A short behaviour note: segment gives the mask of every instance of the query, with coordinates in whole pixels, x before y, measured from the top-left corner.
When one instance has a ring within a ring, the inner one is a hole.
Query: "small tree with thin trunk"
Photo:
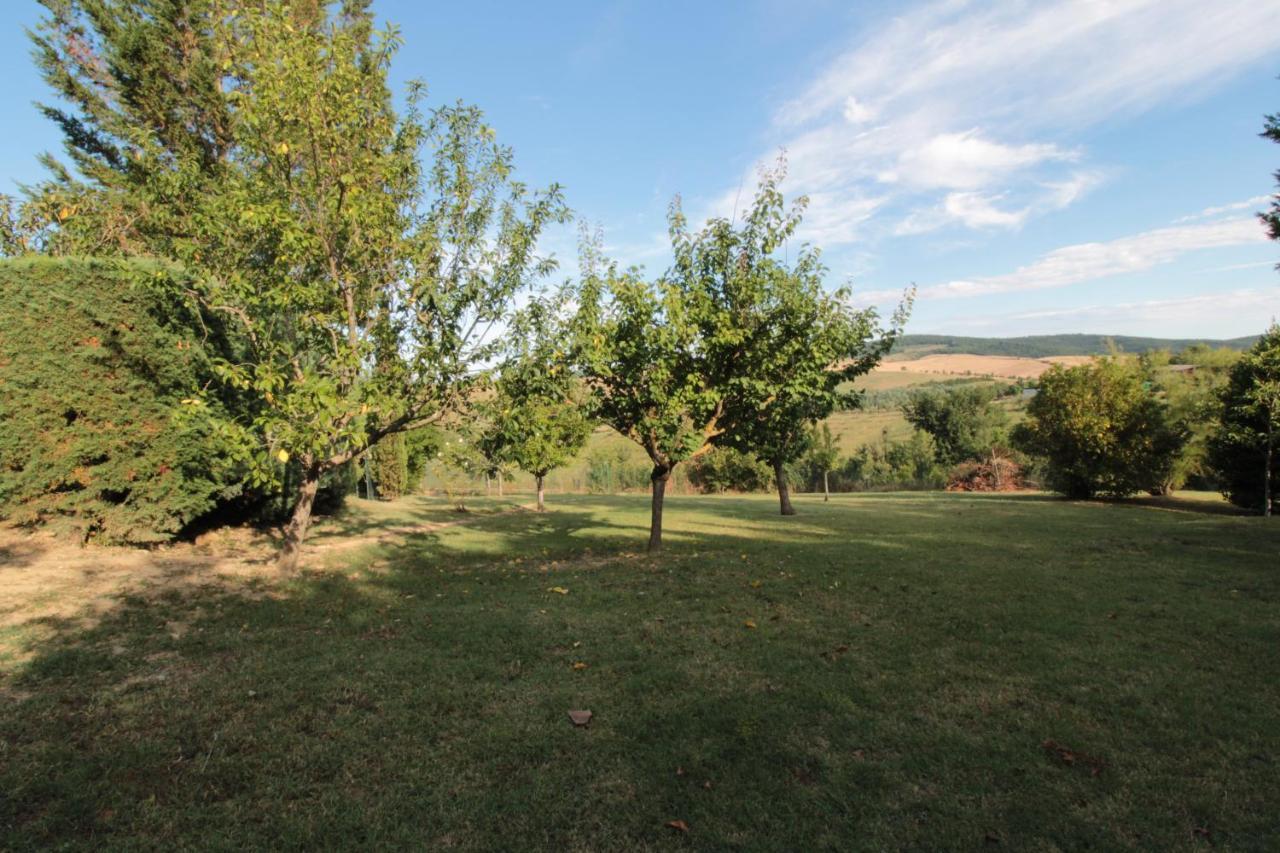
[[[788,464],[800,459],[808,448],[812,427],[836,410],[856,407],[861,399],[852,382],[876,366],[899,335],[910,308],[910,294],[895,312],[889,330],[881,329],[875,310],[852,308],[848,289],[825,290],[823,280],[827,271],[816,249],[802,244],[791,261],[777,253],[799,225],[808,200],[802,196],[788,209],[779,186],[785,175],[785,161],[780,159],[775,169],[764,171],[753,204],[741,225],[715,218],[697,235],[677,234],[675,270],[691,293],[706,294],[731,322],[731,334],[709,334],[713,363],[722,367],[726,431],[722,442],[769,464],[774,472],[782,515],[794,515],[786,473]]]
[[[719,318],[727,334],[733,334],[727,316],[704,294],[691,292],[680,282],[667,278],[648,283],[633,269],[624,273],[600,254],[597,241],[584,235],[580,264],[582,277],[578,293],[579,307],[574,328],[576,360],[591,391],[597,416],[644,449],[651,462],[651,522],[648,548],[651,553],[661,550],[663,510],[667,484],[675,467],[710,450],[713,442],[723,431],[725,365],[714,360],[717,349],[707,345],[703,330]]]
[[[839,457],[839,434],[833,435],[829,424],[824,422],[813,427],[806,458],[810,470],[821,474],[824,502],[829,501],[829,473],[837,464]]]
[[[593,426],[589,413],[588,396],[581,380],[572,374],[564,342],[569,332],[563,318],[563,301],[535,298],[517,316],[508,333],[509,353],[502,365],[495,386],[496,394],[488,404],[493,424],[485,442],[487,458],[499,463],[507,461],[535,477],[538,512],[545,511],[544,489],[546,476],[572,459],[585,445]]]

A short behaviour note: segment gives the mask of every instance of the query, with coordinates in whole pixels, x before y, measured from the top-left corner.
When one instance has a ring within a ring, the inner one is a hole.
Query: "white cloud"
[[[863,30],[855,41],[776,111],[774,140],[787,148],[791,163],[790,192],[823,192],[830,222],[845,214],[856,226],[819,229],[842,240],[857,240],[875,232],[875,222],[859,219],[868,198],[879,198],[875,214],[897,216],[899,232],[916,233],[945,225],[1015,228],[1027,219],[1072,204],[1102,179],[1097,170],[1080,168],[1087,153],[1062,140],[1093,124],[1121,114],[1128,119],[1158,104],[1202,96],[1218,83],[1280,50],[1280,3],[1251,0],[1045,0],[980,3],[969,0],[938,0]],[[916,211],[903,222],[904,209]]]
[[[845,100],[843,113],[845,120],[852,124],[862,124],[872,120],[875,116],[875,110],[869,106],[861,102],[854,96],[850,95]]]
[[[948,321],[946,334],[1020,335],[1077,332],[1083,333],[1149,335],[1156,337],[1186,337],[1229,338],[1260,333],[1271,317],[1280,316],[1280,287],[1243,289],[1221,293],[1209,293],[1164,300],[1152,300],[1048,310],[977,316]]]
[[[1110,241],[1079,244],[1056,249],[1031,264],[1004,275],[949,282],[922,289],[921,296],[925,298],[951,298],[1061,287],[1147,269],[1170,262],[1191,251],[1265,241],[1266,237],[1261,224],[1253,218],[1240,218],[1221,222],[1161,228]]]
[[[785,104],[777,116],[780,124],[796,126],[818,119],[853,94],[885,111],[908,114],[925,102],[953,115],[1009,119],[1024,127],[1053,128],[1081,126],[1118,113],[1132,114],[1270,55],[1280,44],[1280,5],[1252,0],[1219,0],[1211,5],[1199,0],[1043,0],[982,5],[964,0],[941,0],[890,20],[839,56],[798,96]]]
[[[920,187],[931,188],[973,189],[987,185],[994,179],[1046,162],[1078,159],[1078,153],[1065,151],[1054,145],[1046,144],[1007,145],[982,138],[975,129],[962,133],[947,133],[936,135],[924,143],[903,153],[899,160],[895,174],[897,180]]]
[[[953,223],[959,223],[971,229],[1018,229],[1030,216],[1067,207],[1080,198],[1101,180],[1096,173],[1079,173],[1064,181],[1044,183],[1032,198],[1023,205],[1011,207],[1007,204],[1008,193],[994,195],[977,192],[952,192],[947,194],[940,203],[932,207],[913,211],[895,226],[893,232],[896,237],[927,233]]]
[[[1268,239],[1260,222],[1253,218],[1236,218],[1217,222],[1167,227],[1109,241],[1070,245],[1052,251],[1033,262],[1007,274],[946,282],[920,288],[917,297],[922,300],[961,298],[1063,287],[1146,270],[1175,260],[1186,253],[1199,250],[1264,242]],[[868,304],[884,303],[894,298],[896,291],[871,291],[858,294],[859,301]]]
[[[1197,213],[1174,220],[1175,224],[1210,218],[1224,214],[1253,208],[1258,209],[1267,204],[1272,198],[1267,195],[1259,195],[1246,200],[1218,206],[1208,207]]]

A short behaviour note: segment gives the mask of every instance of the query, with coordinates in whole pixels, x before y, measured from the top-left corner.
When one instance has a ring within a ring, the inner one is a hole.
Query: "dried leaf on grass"
[[[676,820],[668,821],[665,826],[683,833],[689,833],[689,826],[684,820]]]
[[[569,710],[568,714],[571,720],[576,727],[585,727],[591,722],[593,715],[590,710]]]
[[[1050,757],[1067,766],[1074,766],[1078,765],[1089,768],[1091,776],[1098,777],[1106,766],[1106,762],[1101,758],[1082,753],[1064,746],[1051,739],[1047,739],[1040,745]]]

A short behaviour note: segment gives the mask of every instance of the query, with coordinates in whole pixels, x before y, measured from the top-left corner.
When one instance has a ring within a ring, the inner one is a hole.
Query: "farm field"
[[[1279,529],[1208,496],[1083,505],[1037,495],[981,496],[928,493],[798,497],[799,516],[779,518],[772,496],[668,498],[666,554],[643,556],[648,507],[645,497],[554,496],[548,514],[479,498],[466,515],[425,497],[378,505],[359,502],[318,526],[299,579],[273,580],[270,540],[231,531],[156,552],[71,548],[9,531],[0,541],[0,749],[0,848],[310,848],[346,846],[487,849],[520,844],[571,850],[720,849],[1273,849],[1280,836],[1280,664],[1273,653],[1280,634]],[[574,728],[568,709],[592,710],[590,726]]]
[[[1070,366],[1089,363],[1095,356],[1055,356],[1036,358],[950,353],[925,355],[907,360],[887,362],[875,370],[872,375],[900,373],[914,377],[942,374],[954,376],[994,377],[1004,379],[1035,379],[1055,364]]]

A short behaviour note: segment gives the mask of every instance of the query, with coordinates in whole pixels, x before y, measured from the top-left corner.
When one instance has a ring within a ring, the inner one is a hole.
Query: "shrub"
[[[210,353],[230,350],[215,317],[203,316],[183,298],[188,288],[180,273],[153,263],[70,259],[32,258],[0,262],[0,294],[8,308],[0,314],[0,513],[21,524],[55,523],[81,537],[119,543],[152,543],[167,540],[221,502],[240,495],[240,471],[217,429],[226,412],[218,400],[195,405],[198,390],[213,379]]]
[[[409,476],[408,452],[404,434],[398,433],[383,439],[371,449],[371,471],[378,497],[393,499],[403,496],[408,490]]]
[[[1015,429],[1015,444],[1026,453],[1042,458],[1047,486],[1071,498],[1089,498],[1099,495],[1118,497],[1157,487],[1167,481],[1186,439],[1185,429],[1174,423],[1164,402],[1156,398],[1145,375],[1135,366],[1110,357],[1071,368],[1056,365],[1040,377],[1040,391],[1027,406],[1027,420]]]
[[[837,491],[859,490],[930,489],[942,487],[945,481],[943,469],[936,463],[933,440],[926,434],[916,430],[908,440],[892,442],[883,436],[879,442],[861,446],[836,473],[833,484]]]
[[[694,459],[689,471],[689,480],[697,488],[705,492],[723,492],[727,491],[746,492],[769,490],[773,486],[774,475],[771,467],[753,456],[728,447],[717,447]]]

